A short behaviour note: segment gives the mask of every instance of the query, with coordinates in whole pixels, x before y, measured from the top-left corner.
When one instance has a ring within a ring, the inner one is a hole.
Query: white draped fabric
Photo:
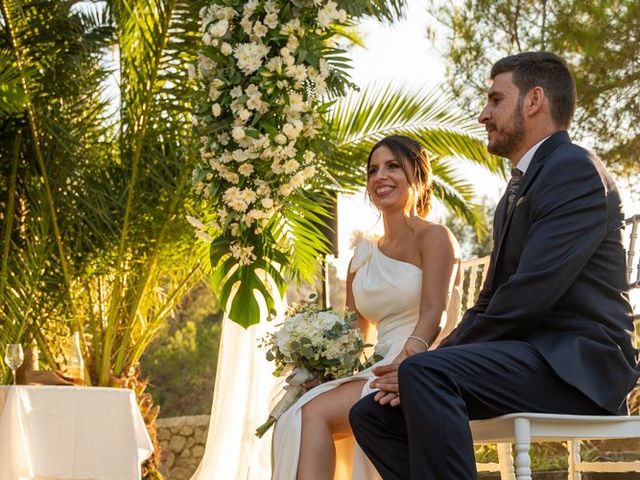
[[[259,439],[254,435],[255,429],[267,419],[272,405],[272,399],[282,391],[282,380],[272,376],[274,365],[265,358],[266,351],[259,347],[260,341],[272,327],[280,322],[276,320],[268,322],[265,318],[258,324],[245,329],[225,317],[223,321],[210,423],[204,456],[197,470],[190,480],[212,480],[216,479],[241,480],[264,480],[270,478],[271,472],[270,462],[272,430]],[[281,319],[284,308],[283,303],[279,309]]]

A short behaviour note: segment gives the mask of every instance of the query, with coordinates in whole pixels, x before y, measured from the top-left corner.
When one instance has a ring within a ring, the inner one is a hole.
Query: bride
[[[373,148],[367,161],[367,192],[372,202],[381,212],[384,224],[384,234],[378,241],[364,238],[357,244],[347,278],[347,308],[357,313],[360,327],[366,333],[373,324],[377,330],[375,352],[383,357],[375,366],[399,362],[411,355],[432,348],[455,326],[460,308],[459,287],[459,246],[447,227],[424,220],[431,208],[430,167],[425,150],[419,142],[405,136],[391,136],[379,141]],[[369,480],[380,478],[361,450],[354,443],[348,420],[349,411],[357,400],[373,391],[369,383],[375,377],[370,368],[352,376],[314,386],[278,420],[274,431],[272,467],[273,480],[325,480],[338,479]],[[396,403],[395,394],[379,395],[379,403]]]

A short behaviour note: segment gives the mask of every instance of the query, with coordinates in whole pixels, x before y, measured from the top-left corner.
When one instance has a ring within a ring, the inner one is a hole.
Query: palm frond
[[[0,120],[8,116],[24,111],[27,98],[23,88],[21,75],[15,64],[15,59],[10,50],[2,49],[0,51]]]

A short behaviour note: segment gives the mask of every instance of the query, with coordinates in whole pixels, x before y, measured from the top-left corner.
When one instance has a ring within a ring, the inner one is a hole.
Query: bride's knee
[[[330,419],[329,411],[321,402],[317,402],[311,401],[303,406],[301,412],[302,420],[303,424],[307,425],[320,423],[323,424],[328,424]]]

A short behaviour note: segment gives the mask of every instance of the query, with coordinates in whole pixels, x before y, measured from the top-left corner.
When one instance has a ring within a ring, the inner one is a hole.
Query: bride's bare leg
[[[334,471],[336,462],[334,440],[351,434],[348,417],[351,407],[360,399],[365,380],[355,380],[343,384],[315,398],[302,407],[302,425],[300,455],[297,473],[297,480],[333,480]]]

